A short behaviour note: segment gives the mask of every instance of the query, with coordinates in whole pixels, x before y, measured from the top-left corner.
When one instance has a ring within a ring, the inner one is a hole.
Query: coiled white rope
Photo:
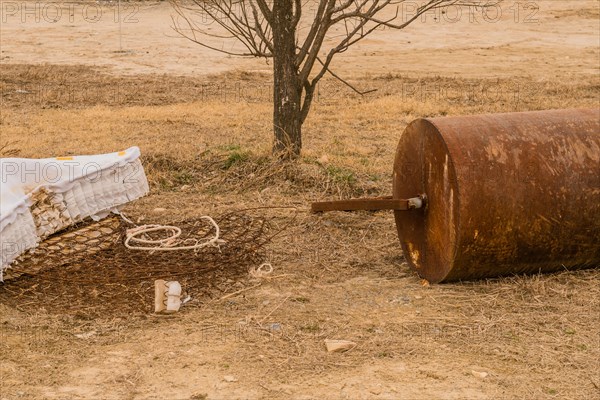
[[[272,264],[268,263],[263,263],[257,268],[254,267],[249,270],[249,273],[252,277],[257,278],[261,278],[271,274],[273,272],[273,268]]]
[[[199,243],[194,239],[187,239],[183,241],[178,239],[182,232],[179,227],[168,225],[144,225],[126,230],[126,238],[124,244],[128,249],[134,250],[157,251],[169,251],[192,250],[198,250],[208,246],[217,247],[226,242],[219,238],[220,234],[220,229],[216,222],[209,216],[203,216],[200,218],[210,222],[213,226],[215,230],[215,236],[205,242]],[[166,231],[171,233],[169,237],[162,239],[152,239],[142,238],[138,236],[157,231]],[[147,245],[148,246],[136,246],[129,243],[135,243]],[[194,245],[184,245],[190,241],[195,241]],[[128,220],[122,215],[127,222],[132,222]]]

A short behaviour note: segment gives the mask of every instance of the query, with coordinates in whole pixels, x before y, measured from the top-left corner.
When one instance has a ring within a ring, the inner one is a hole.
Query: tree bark
[[[273,9],[273,52],[274,92],[273,96],[274,104],[273,122],[274,138],[273,152],[285,159],[294,158],[299,156],[302,147],[301,134],[302,119],[301,115],[302,83],[299,79],[295,59],[295,27],[293,23],[293,0],[279,0],[274,2]]]

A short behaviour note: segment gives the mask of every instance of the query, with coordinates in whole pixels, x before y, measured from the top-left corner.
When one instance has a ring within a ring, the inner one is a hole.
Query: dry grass
[[[205,175],[211,173],[229,181],[220,183],[222,194],[240,190],[235,175],[247,180],[249,174],[262,175],[266,184],[275,175],[285,178],[290,168],[282,168],[269,155],[271,146],[270,105],[270,84],[266,75],[239,72],[199,79],[170,76],[115,77],[81,67],[3,65],[4,71],[0,87],[5,111],[0,119],[4,141],[10,141],[21,149],[23,157],[42,157],[49,154],[74,154],[107,152],[133,145],[140,146],[147,162],[150,178],[160,189],[172,188],[191,179],[197,183],[193,186],[203,189]],[[579,107],[595,107],[598,103],[599,77],[569,77],[560,82],[528,77],[509,79],[465,79],[438,77],[415,78],[389,74],[365,78],[352,82],[364,88],[377,88],[376,92],[362,98],[335,81],[325,81],[321,86],[311,115],[304,128],[304,151],[300,166],[291,167],[309,173],[307,179],[299,179],[298,191],[307,192],[303,184],[313,180],[313,166],[325,168],[324,176],[332,176],[343,184],[368,182],[367,186],[389,188],[389,176],[397,139],[407,123],[418,117]],[[252,189],[265,189],[253,183]]]
[[[99,153],[138,144],[142,151],[153,194],[128,207],[127,213],[146,222],[164,222],[256,206],[295,206],[298,211],[286,213],[266,208],[262,216],[297,220],[268,246],[265,257],[274,264],[276,279],[237,278],[226,290],[261,285],[221,302],[204,301],[198,309],[185,309],[175,317],[164,319],[149,316],[134,320],[107,315],[100,321],[78,320],[41,312],[24,313],[0,304],[2,389],[10,395],[22,390],[26,397],[59,397],[74,378],[86,381],[86,391],[65,392],[72,397],[126,397],[159,398],[160,387],[171,386],[173,397],[218,396],[287,398],[300,392],[312,397],[389,398],[593,398],[599,395],[600,327],[600,269],[424,287],[402,259],[391,213],[334,213],[317,217],[306,212],[310,199],[390,194],[390,171],[399,134],[410,120],[420,116],[573,107],[592,107],[598,105],[599,78],[573,76],[560,82],[523,77],[507,80],[470,80],[440,77],[371,76],[355,80],[356,85],[379,90],[362,99],[327,81],[304,129],[305,150],[301,161],[283,164],[270,156],[269,99],[258,95],[243,101],[223,99],[221,87],[269,87],[267,76],[239,73],[200,79],[177,77],[113,77],[81,67],[3,66],[2,86],[3,112],[0,121],[3,141],[16,142],[22,157],[38,157],[56,154]],[[98,97],[69,101],[60,96],[33,101],[16,89],[55,82],[84,82],[98,91]],[[326,354],[322,342],[325,337],[357,341],[358,347],[347,354]],[[237,388],[223,388],[202,374],[218,379],[224,375],[235,375]],[[193,89],[206,84],[218,89],[199,101]],[[107,91],[116,86],[124,90],[118,103],[106,101]],[[157,206],[168,208],[164,215],[151,212]],[[496,88],[497,96],[490,98],[484,88]],[[93,332],[84,340],[72,335]],[[103,357],[113,361],[103,367]]]

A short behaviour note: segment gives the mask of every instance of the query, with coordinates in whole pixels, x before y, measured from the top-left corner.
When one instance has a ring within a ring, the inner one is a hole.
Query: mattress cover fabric
[[[40,159],[0,158],[0,280],[2,280],[2,272],[22,253],[33,248],[46,237],[90,217],[97,221],[112,212],[118,213],[119,207],[148,193],[148,184],[140,159],[140,150],[136,147],[132,147],[127,150],[108,154]]]

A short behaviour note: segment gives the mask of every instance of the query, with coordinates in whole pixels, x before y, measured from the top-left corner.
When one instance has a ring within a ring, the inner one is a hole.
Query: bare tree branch
[[[328,73],[348,87],[355,92],[360,95],[363,95],[377,91],[377,89],[372,89],[364,91],[361,91],[356,88],[348,82],[335,73],[330,69],[325,67],[325,65],[321,59],[317,58],[318,62],[325,68]]]
[[[263,15],[270,25],[272,25],[273,15],[272,11],[268,6],[264,0],[255,0],[257,3]]]

